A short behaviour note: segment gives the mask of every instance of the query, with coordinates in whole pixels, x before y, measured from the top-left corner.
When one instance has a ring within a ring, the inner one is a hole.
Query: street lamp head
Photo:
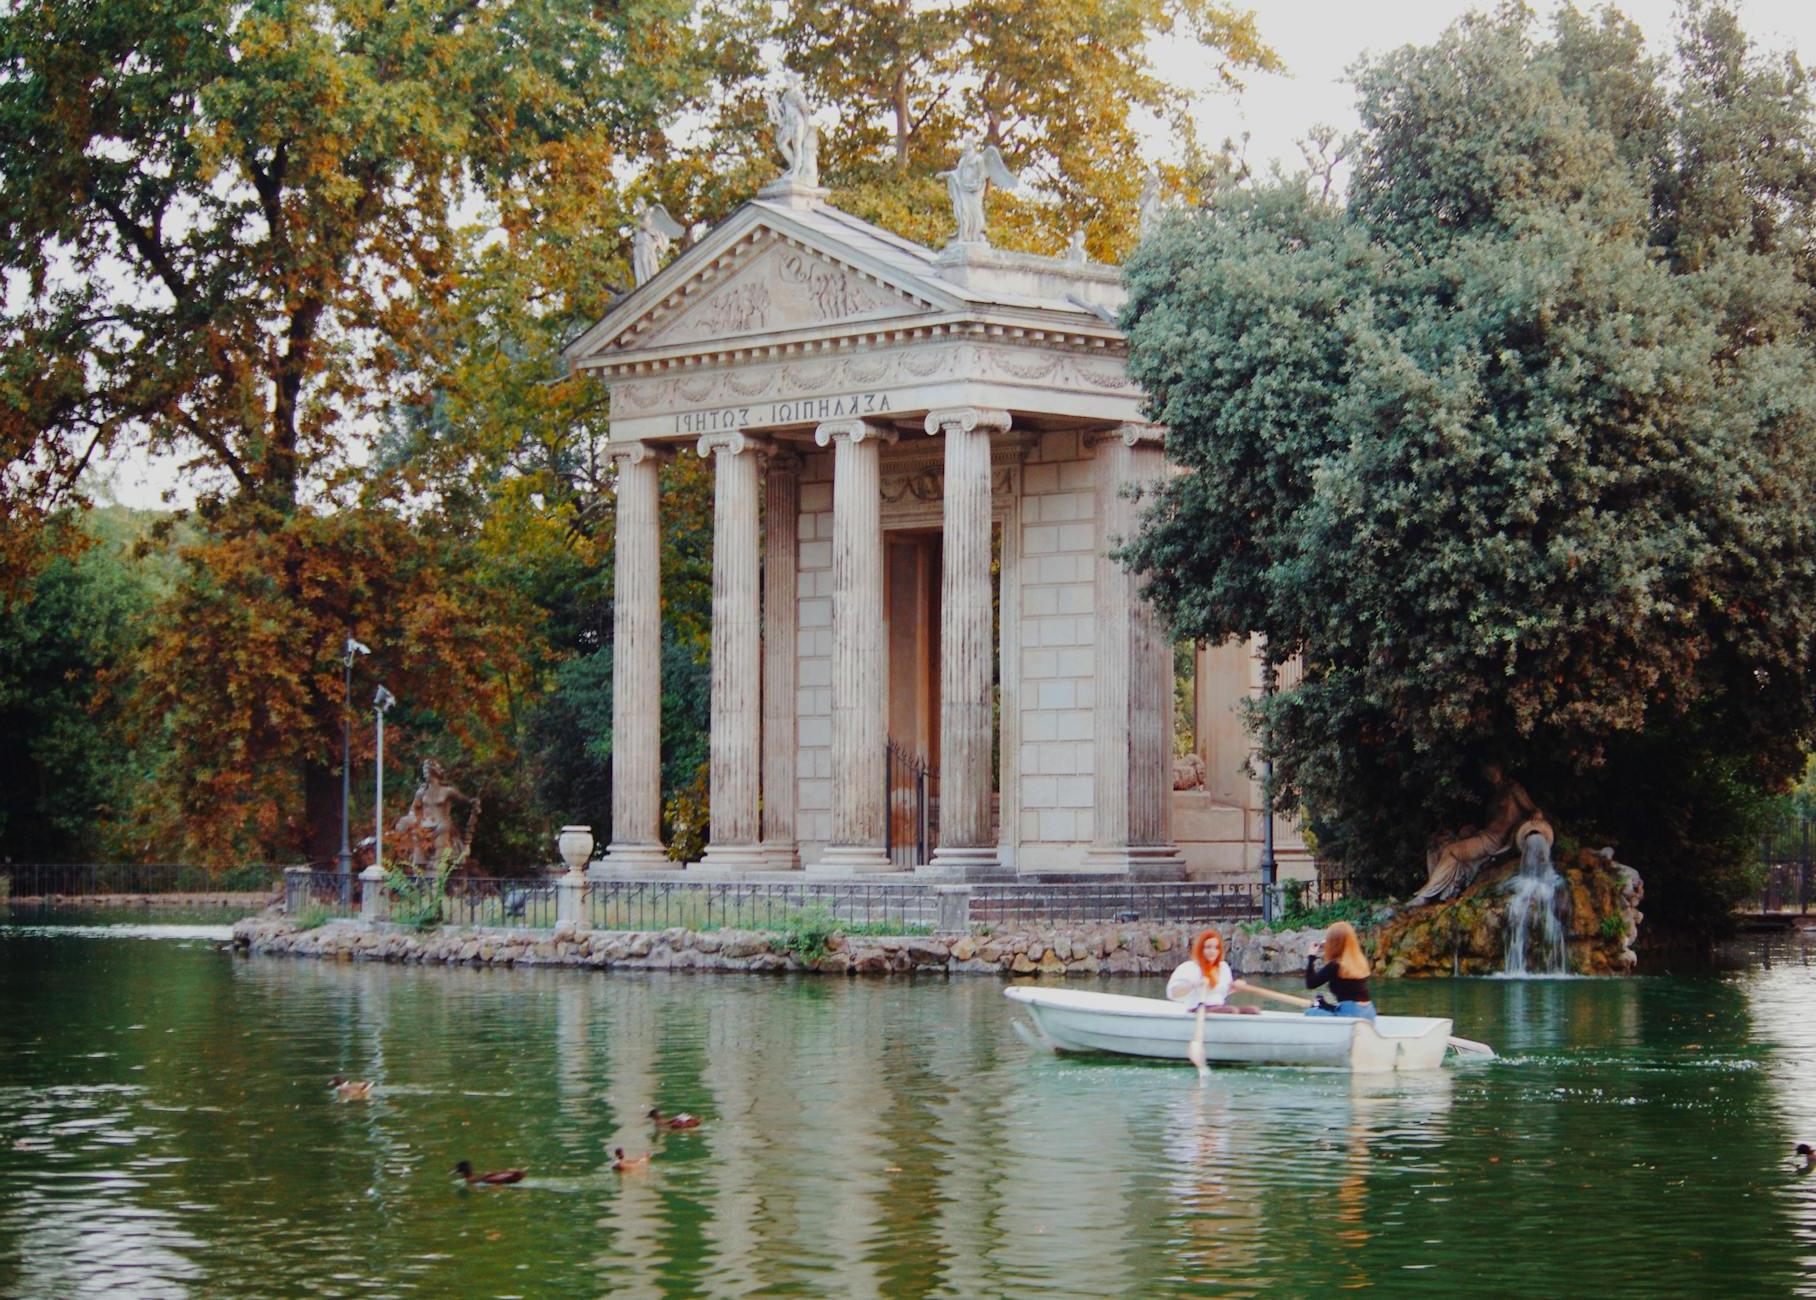
[[[346,639],[345,653],[350,662],[354,655],[368,655],[372,652],[369,647],[351,636]]]
[[[381,715],[396,703],[396,697],[382,685],[379,685],[374,696],[374,707]]]

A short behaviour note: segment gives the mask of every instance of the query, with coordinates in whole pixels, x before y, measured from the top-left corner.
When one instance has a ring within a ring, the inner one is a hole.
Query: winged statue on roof
[[[670,215],[665,206],[659,203],[646,204],[638,214],[632,236],[632,268],[635,285],[640,287],[657,273],[661,260],[673,242],[685,234],[685,228]]]
[[[986,243],[984,198],[987,187],[992,183],[1013,191],[1019,184],[1019,177],[1009,169],[996,145],[973,141],[965,146],[958,161],[952,169],[938,174],[946,180],[957,226],[956,243]]]

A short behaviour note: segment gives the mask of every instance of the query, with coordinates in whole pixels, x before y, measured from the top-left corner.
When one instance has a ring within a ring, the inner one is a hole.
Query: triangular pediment
[[[679,308],[666,320],[651,321],[651,328],[637,333],[640,345],[658,347],[731,340],[750,335],[802,329],[916,313],[927,309],[926,303],[820,253],[778,238],[767,241],[719,284],[697,287],[678,304],[672,300],[664,306]]]
[[[836,236],[847,233],[826,221],[793,223],[787,215],[752,204],[659,272],[571,346],[568,354],[582,363],[635,353],[705,350],[771,335],[787,336],[952,309],[956,298],[897,244],[866,237],[848,246]],[[840,224],[857,224],[841,215]]]

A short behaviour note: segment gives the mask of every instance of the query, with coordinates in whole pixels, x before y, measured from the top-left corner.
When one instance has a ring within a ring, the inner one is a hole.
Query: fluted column
[[[796,824],[796,784],[797,564],[800,456],[779,452],[767,458],[764,483],[762,805],[762,847],[772,867],[790,870],[799,866]]]
[[[674,869],[661,840],[660,753],[661,644],[660,599],[659,459],[656,453],[642,442],[612,447],[609,453],[616,471],[614,630],[613,652],[612,829],[606,860],[613,868],[628,870]]]
[[[762,676],[759,577],[758,456],[768,445],[737,431],[709,434],[698,441],[699,455],[715,457],[710,724],[710,839],[700,867],[746,870],[763,868],[768,862],[758,847]]]
[[[1151,604],[1140,597],[1139,579],[1110,557],[1110,552],[1135,535],[1140,504],[1126,493],[1130,486],[1155,484],[1165,472],[1160,429],[1130,425],[1094,437],[1096,463],[1097,555],[1095,576],[1097,633],[1094,762],[1094,842],[1088,858],[1093,867],[1153,878],[1178,878],[1186,864],[1172,841],[1173,655],[1168,633]]]
[[[886,850],[886,779],[887,707],[883,545],[881,518],[880,445],[895,440],[894,431],[860,419],[823,422],[816,431],[816,442],[834,447],[832,756],[834,805],[831,840],[819,865],[831,869],[883,871],[894,869]]]
[[[1002,871],[992,820],[992,688],[995,647],[992,635],[992,466],[990,434],[1011,427],[1007,412],[958,408],[931,412],[924,423],[928,433],[944,435],[944,469],[940,665],[939,841],[931,862],[936,874],[987,875]]]

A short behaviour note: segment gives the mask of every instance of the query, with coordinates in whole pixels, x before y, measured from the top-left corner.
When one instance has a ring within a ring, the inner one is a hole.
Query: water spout
[[[1508,883],[1509,898],[1504,917],[1506,941],[1503,972],[1505,976],[1558,975],[1567,973],[1567,948],[1564,922],[1559,912],[1568,910],[1568,891],[1559,892],[1564,880],[1552,865],[1550,835],[1522,828],[1520,839],[1522,858],[1520,870]]]

